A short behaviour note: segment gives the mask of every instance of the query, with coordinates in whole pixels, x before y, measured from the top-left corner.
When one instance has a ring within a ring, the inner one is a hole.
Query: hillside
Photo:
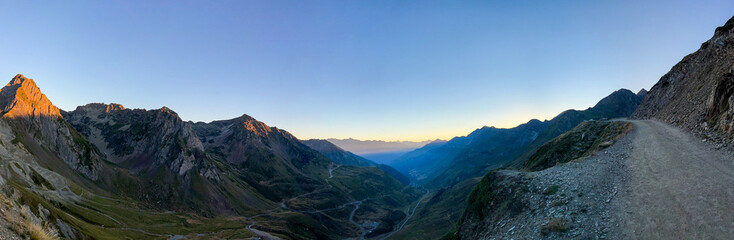
[[[462,215],[466,206],[466,198],[481,178],[471,178],[448,187],[441,188],[431,192],[424,197],[420,205],[416,208],[413,216],[409,222],[405,223],[403,230],[393,235],[390,239],[412,239],[416,240],[427,239],[436,239],[442,236],[451,230]]]
[[[527,147],[548,127],[548,121],[530,120],[529,122],[510,129],[504,129],[490,128],[472,140],[473,141],[453,159],[445,170],[428,182],[427,185],[436,186],[449,186],[469,178],[481,176],[488,171],[502,166],[522,153],[526,151]]]
[[[392,164],[397,170],[405,174],[409,174],[410,170],[418,168],[421,166],[431,162],[435,162],[435,160],[431,160],[433,156],[440,155],[442,154],[434,152],[428,153],[435,149],[442,149],[437,151],[442,151],[443,149],[439,148],[448,142],[446,141],[436,141],[429,143],[420,148],[414,150],[403,154],[395,160]]]
[[[622,137],[626,133],[632,130],[632,124],[628,123],[612,121],[585,121],[569,131],[562,134],[558,137],[544,144],[526,161],[523,164],[522,170],[533,171],[538,171],[572,160],[591,155],[604,148],[613,145],[615,141]]]

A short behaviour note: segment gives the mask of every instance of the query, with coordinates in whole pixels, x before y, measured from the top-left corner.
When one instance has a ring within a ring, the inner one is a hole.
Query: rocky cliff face
[[[77,129],[104,152],[110,161],[114,162],[137,173],[153,174],[159,167],[164,167],[182,176],[188,173],[193,168],[200,168],[201,173],[209,171],[204,148],[190,125],[183,122],[175,112],[165,107],[156,110],[128,109],[118,104],[90,104],[78,107],[73,111],[64,113],[66,119]],[[210,173],[210,178],[217,178],[215,171]]]
[[[2,118],[15,127],[17,140],[26,144],[34,152],[38,154],[42,151],[49,150],[58,155],[68,166],[92,180],[97,180],[102,167],[103,157],[96,148],[87,141],[68,123],[62,117],[60,112],[37,87],[34,81],[19,74],[12,79],[7,85],[0,90],[0,107],[2,111]]]
[[[731,18],[725,25],[716,29],[712,38],[702,44],[699,50],[685,57],[678,63],[653,86],[645,99],[632,117],[643,119],[653,118],[699,133],[705,134],[712,138],[720,138],[721,142],[729,144],[734,137],[734,18]]]

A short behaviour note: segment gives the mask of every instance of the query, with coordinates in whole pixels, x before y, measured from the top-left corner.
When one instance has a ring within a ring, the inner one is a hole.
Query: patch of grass
[[[565,219],[561,218],[555,218],[551,220],[550,220],[548,224],[541,226],[541,232],[544,236],[552,232],[565,232],[568,230],[568,226],[566,226],[567,223]]]
[[[542,193],[545,195],[552,195],[556,194],[560,187],[561,186],[555,185],[553,185],[549,187]]]
[[[493,191],[492,182],[493,175],[491,171],[489,174],[485,175],[482,179],[474,188],[467,199],[467,207],[466,211],[477,215],[482,219],[482,210],[488,206],[490,202],[494,199],[496,193]]]
[[[460,240],[459,235],[458,237],[458,232],[460,224],[458,223],[456,224],[454,224],[452,228],[449,231],[449,232],[444,235],[439,239],[441,240]]]
[[[53,185],[49,182],[42,176],[36,171],[32,168],[31,169],[32,173],[31,176],[32,180],[34,183],[34,184],[43,186],[50,190],[56,190]]]

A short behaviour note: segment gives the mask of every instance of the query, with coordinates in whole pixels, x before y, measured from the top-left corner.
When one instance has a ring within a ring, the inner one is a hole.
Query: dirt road
[[[631,133],[633,150],[626,162],[629,175],[619,199],[622,223],[621,237],[625,239],[731,239],[734,235],[734,158],[724,150],[716,150],[700,139],[692,136],[675,127],[660,122],[647,120],[632,120],[636,130]]]

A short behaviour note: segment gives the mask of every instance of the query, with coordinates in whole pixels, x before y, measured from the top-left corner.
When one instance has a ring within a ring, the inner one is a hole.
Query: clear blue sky
[[[90,102],[119,103],[131,108],[159,108],[164,105],[178,112],[184,120],[207,121],[233,118],[246,113],[270,125],[286,129],[300,138],[346,138],[394,140],[423,140],[464,135],[481,126],[511,127],[533,118],[548,119],[568,108],[584,109],[618,88],[649,88],[681,58],[694,51],[734,14],[734,1],[542,1],[415,1],[37,1],[0,2],[0,77],[8,81],[18,72],[31,77],[58,107],[68,110]]]

